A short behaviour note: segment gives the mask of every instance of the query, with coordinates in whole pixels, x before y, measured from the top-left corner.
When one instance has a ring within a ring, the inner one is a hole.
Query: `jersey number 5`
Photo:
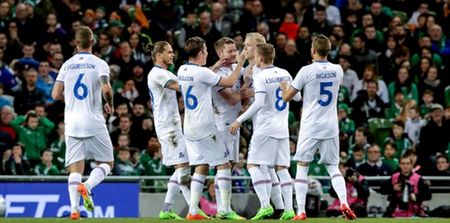
[[[275,94],[276,94],[275,96],[276,98],[275,107],[278,111],[282,111],[287,107],[287,103],[282,100],[282,92],[280,88],[277,88]]]
[[[327,87],[331,87],[333,84],[333,82],[321,82],[320,85],[320,95],[324,95],[326,96],[326,100],[321,99],[317,102],[322,106],[327,106],[331,103],[332,97],[333,96],[331,91],[326,89]]]
[[[78,78],[74,86],[74,89],[73,89],[75,97],[80,100],[82,100],[86,98],[88,94],[88,90],[87,86],[83,83],[81,81],[84,76],[84,73],[80,73]],[[81,93],[80,95],[80,91],[81,89]]]
[[[184,95],[184,101],[186,108],[188,108],[190,110],[195,110],[198,105],[198,101],[197,97],[192,94],[191,93],[193,86],[188,86],[188,88],[185,94]],[[182,88],[181,90],[181,84],[180,87],[181,92],[183,92]]]

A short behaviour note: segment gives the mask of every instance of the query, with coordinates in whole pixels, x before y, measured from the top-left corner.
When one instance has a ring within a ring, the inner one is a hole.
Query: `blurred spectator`
[[[370,12],[373,17],[373,24],[378,30],[382,30],[382,31],[386,30],[387,26],[387,25],[391,19],[391,17],[390,17],[383,12],[383,6],[381,1],[377,0],[372,2],[370,6]]]
[[[118,148],[114,150],[116,150],[121,147],[129,147],[130,145],[130,135],[125,133],[122,133],[118,135],[118,137],[117,141],[118,142],[114,142],[115,145],[117,143],[117,147],[115,148]]]
[[[286,12],[284,16],[284,19],[278,31],[278,32],[286,34],[289,40],[295,40],[297,36],[298,30],[300,26],[295,22],[294,14],[291,12]]]
[[[351,145],[349,149],[349,154],[352,154],[353,150],[357,147],[361,147],[363,150],[364,154],[365,154],[370,146],[370,145],[368,142],[369,133],[367,129],[362,127],[358,127],[355,132],[354,135],[354,144]]]
[[[385,143],[390,142],[395,144],[396,146],[396,153],[394,157],[399,158],[405,154],[407,150],[408,150],[412,149],[412,145],[411,141],[408,137],[404,130],[405,130],[405,123],[402,121],[398,120],[393,123],[392,132],[390,136],[385,139]]]
[[[265,15],[263,6],[260,0],[255,0],[253,1],[246,1],[245,4],[246,5],[244,9],[243,13],[239,20],[240,21],[238,25],[240,30],[241,30],[244,35],[250,32],[255,32],[257,27],[257,24],[261,22],[267,22],[267,20],[266,15]]]
[[[435,159],[435,157],[441,154],[444,154],[446,150],[449,143],[450,125],[449,121],[443,120],[444,114],[443,106],[439,104],[433,104],[431,107],[430,116],[431,118],[427,125],[422,128],[419,139],[419,143],[417,153],[420,159],[419,162],[422,166],[426,167],[430,167]]]
[[[215,190],[215,185],[213,180],[209,180],[206,185],[206,189],[208,189],[205,191],[200,199],[200,204],[199,202],[200,209],[204,211],[207,215],[211,216],[215,216],[217,213],[217,204]]]
[[[122,92],[124,85],[124,84],[120,79],[119,81],[120,69],[121,71],[120,66],[112,64],[114,65],[110,65],[110,80],[114,95],[115,94]]]
[[[349,159],[347,160],[345,165],[351,168],[356,169],[362,164],[366,161],[365,156],[366,151],[360,146],[358,145],[353,148],[353,151],[350,155]]]
[[[49,60],[50,64],[50,71],[49,73],[55,80],[59,72],[59,70],[62,66],[64,59],[64,55],[60,52],[56,52],[51,55]]]
[[[141,173],[136,169],[134,168],[130,160],[130,148],[128,147],[119,147],[117,151],[117,159],[115,160],[113,173],[115,174],[113,175],[129,176],[138,175]]]
[[[63,121],[59,122],[56,130],[57,136],[57,138],[51,143],[50,148],[53,154],[53,162],[62,173],[65,173],[65,153],[66,149],[65,134],[65,125]]]
[[[418,106],[414,106],[409,112],[409,114],[410,118],[406,121],[405,126],[405,131],[408,135],[408,137],[411,141],[413,144],[413,148],[414,146],[415,148],[419,141],[420,132],[423,126],[425,126],[427,122],[420,116],[420,110]]]
[[[449,159],[447,156],[443,155],[439,155],[436,157],[435,164],[435,168],[426,175],[430,176],[450,176]],[[447,185],[445,181],[433,181],[432,180],[431,185],[436,186],[442,186]]]
[[[49,73],[50,71],[49,62],[47,61],[41,61],[40,63],[39,61],[38,74],[38,78],[36,84],[37,88],[38,88],[44,91],[45,95],[45,102],[46,104],[50,104],[54,102],[54,100],[51,96],[51,94],[55,80]]]
[[[18,143],[12,147],[11,154],[11,156],[7,162],[6,160],[5,167],[5,174],[10,175],[29,175],[31,171],[30,170],[31,167],[29,162],[28,161],[23,155],[24,150],[24,146],[22,144]]]
[[[450,39],[446,37],[443,33],[442,27],[437,24],[435,24],[428,28],[428,33],[432,41],[432,47],[433,51],[437,52],[442,55],[445,56],[450,56]]]
[[[363,74],[361,80],[357,81],[354,87],[353,91],[352,100],[355,100],[358,95],[359,91],[368,89],[367,88],[367,83],[370,81],[375,81],[378,83],[378,87],[377,94],[384,103],[386,104],[390,102],[389,94],[388,89],[386,86],[385,82],[379,78],[376,65],[374,64],[368,64],[366,65],[365,65]]]
[[[0,165],[0,174],[5,174],[6,176],[6,168],[5,170],[6,166],[5,165],[6,163],[10,158],[12,154],[11,150],[12,146],[10,147],[7,148],[9,149],[4,149],[3,151],[3,149],[0,151],[2,158]]]
[[[151,135],[148,143],[147,148],[142,151],[141,154],[140,161],[144,168],[144,175],[151,176],[162,176],[167,175],[167,168],[162,162],[161,144],[160,144],[156,135]],[[146,183],[155,187],[165,187],[166,182],[163,180],[155,180]]]
[[[400,160],[400,172],[393,174],[391,178],[384,183],[381,188],[381,193],[389,195],[388,199],[390,203],[384,215],[387,217],[424,217],[425,215],[424,211],[422,208],[422,202],[431,199],[431,192],[428,185],[419,174],[414,172],[410,157],[402,157]]]
[[[184,50],[185,41],[188,39],[197,35],[197,30],[198,26],[197,15],[194,11],[191,10],[186,13],[186,17],[184,19],[183,25],[179,31],[178,38],[177,42],[179,47]],[[184,53],[183,51],[180,53]]]
[[[96,55],[107,62],[109,62],[113,54],[116,49],[112,44],[111,46],[111,37],[109,33],[104,31],[100,33],[98,38],[98,42],[94,47],[94,49],[93,49]],[[120,74],[120,69],[119,72]]]
[[[38,72],[33,68],[29,68],[25,74],[25,81],[24,85],[21,90],[16,93],[15,97],[14,106],[18,114],[24,114],[28,111],[34,108],[35,104],[45,104],[45,92],[39,88],[37,86]]]
[[[140,61],[139,61],[134,64],[132,71],[132,78],[134,82],[136,89],[137,90],[141,100],[146,101],[150,100],[150,98],[148,92],[147,79],[147,75],[143,72],[145,72],[145,65]],[[133,101],[137,101],[135,100],[133,99]]]
[[[355,124],[353,120],[348,117],[349,112],[350,110],[348,106],[345,104],[343,103],[338,105],[338,110],[339,128],[340,132],[344,133],[348,136],[347,137],[351,135],[355,132]]]
[[[268,43],[274,44],[275,43],[275,39],[272,32],[271,31],[268,24],[265,22],[260,22],[257,26],[257,32],[263,36],[266,40],[267,44]],[[297,34],[296,32],[296,36],[297,38]],[[276,56],[277,58],[277,55]]]
[[[362,77],[364,69],[365,64],[373,64],[378,67],[377,55],[373,50],[367,49],[366,44],[366,38],[363,34],[359,34],[354,37],[352,47],[353,66],[352,67],[358,75],[358,77]]]
[[[32,68],[37,69],[38,67],[39,62],[34,58],[35,48],[36,47],[32,44],[24,44],[22,47],[23,57],[18,60],[19,63],[23,65],[27,68]]]
[[[347,200],[350,207],[355,213],[357,217],[367,217],[367,206],[368,198],[370,194],[369,187],[367,182],[362,175],[350,167],[340,164],[340,170],[345,180],[346,184],[347,196]],[[340,203],[336,193],[333,187],[331,187],[329,192],[331,197],[335,198],[332,204],[327,208],[326,215],[329,217],[336,217],[341,215]]]
[[[422,93],[426,90],[429,90],[433,92],[434,98],[434,102],[441,103],[439,104],[444,104],[444,88],[446,87],[444,82],[442,78],[440,77],[438,68],[434,66],[430,66],[423,77],[424,78],[419,81],[419,85],[420,93]]]
[[[10,106],[3,106],[0,110],[0,132],[5,133],[7,134],[11,141],[15,141],[16,139],[16,133],[12,126],[11,125],[11,121],[16,118],[16,114],[14,113],[14,109]]]
[[[176,4],[174,0],[162,0],[157,2],[152,12],[153,12],[150,18],[152,25],[153,33],[157,33],[160,35],[154,35],[160,37],[154,40],[156,41],[163,40],[167,36],[172,36],[175,31],[180,29],[182,25],[181,20],[182,10],[178,4]]]
[[[420,106],[420,113],[424,118],[428,118],[431,110],[431,106],[433,105],[434,99],[434,92],[430,90],[425,90],[422,96],[422,102],[423,102]]]
[[[383,163],[382,159],[381,158],[381,150],[379,146],[375,144],[368,148],[367,154],[367,161],[366,161],[357,168],[357,170],[361,175],[366,176],[387,176],[392,175],[393,171],[387,164]]]
[[[296,39],[296,43],[297,49],[301,56],[305,58],[303,59],[308,62],[312,61],[311,60],[311,55],[310,50],[312,41],[311,36],[311,34],[309,28],[306,26],[301,26],[298,31],[298,35]]]
[[[354,120],[357,127],[363,126],[367,126],[369,122],[367,122],[369,118],[383,118],[385,113],[385,104],[381,98],[377,94],[379,87],[377,81],[371,80],[366,83],[366,90],[362,91],[355,99],[352,103],[352,109],[353,107],[352,116]]]
[[[19,116],[10,123],[16,132],[18,136],[19,141],[24,144],[25,150],[25,156],[30,160],[31,164],[35,164],[39,162],[40,156],[40,151],[47,149],[47,138],[48,136],[55,126],[53,122],[48,119],[44,116],[38,116],[35,111],[31,110],[24,116]]]
[[[123,89],[121,93],[119,94],[124,98],[130,100],[128,101],[132,101],[140,96],[139,92],[136,87],[135,82],[133,79],[129,79],[125,81]]]
[[[391,100],[391,106],[387,109],[386,110],[386,118],[393,120],[395,120],[403,111],[404,106],[405,108],[406,103],[404,93],[399,90],[394,93],[394,98],[392,102]]]
[[[140,161],[140,151],[138,148],[132,147],[130,149],[130,162],[134,169],[137,174],[138,175],[142,175],[144,172],[144,168],[141,162]]]
[[[384,163],[395,173],[399,166],[399,162],[398,158],[395,157],[397,152],[397,149],[395,144],[391,142],[387,142],[386,144],[385,142],[384,148],[383,157],[381,158]]]
[[[34,168],[34,173],[37,175],[45,175],[43,176],[52,175],[60,175],[60,172],[57,166],[53,164],[53,154],[51,150],[47,149],[43,150],[42,150],[40,154],[41,158],[41,163],[38,163]]]
[[[331,33],[332,29],[332,28],[327,19],[326,8],[323,6],[319,5],[315,7],[314,21],[313,22],[310,26],[311,30],[311,33],[316,34],[323,34],[327,36]]]
[[[119,79],[123,81],[124,81],[130,78],[132,73],[132,69],[134,65],[136,62],[133,57],[132,52],[130,45],[127,41],[124,41],[120,42],[119,47],[117,51],[118,55],[112,57],[110,61],[110,64],[114,64],[119,66],[121,68],[120,71]]]
[[[134,132],[133,131],[131,127],[132,123],[131,117],[132,118],[131,114],[123,114],[119,116],[119,125],[118,129],[110,134],[112,141],[114,146],[117,146],[118,138],[119,135],[122,134],[126,134],[130,135],[130,140],[130,145],[133,145],[134,139],[135,138],[131,138],[131,136],[134,137],[140,137]]]
[[[306,62],[297,50],[296,44],[294,40],[289,39],[286,43],[284,49],[284,51],[277,55],[274,65],[287,70],[292,76],[294,78],[302,66],[306,65]]]
[[[324,6],[326,9],[326,17],[329,25],[330,24],[332,26],[341,24],[341,14],[338,8],[334,5],[330,4],[330,0],[319,0],[318,3],[320,5]]]
[[[228,36],[230,33],[232,29],[232,21],[231,21],[225,16],[225,12],[226,12],[222,4],[217,2],[212,4],[211,13],[211,19],[214,26],[223,36]]]
[[[213,64],[216,60],[217,62],[217,56],[214,49],[214,45],[215,41],[222,37],[222,35],[213,25],[210,12],[206,11],[204,11],[199,14],[200,23],[198,28],[197,35],[202,38],[206,41],[206,45],[208,52],[207,64]]]
[[[4,86],[1,82],[0,85],[0,110],[5,106],[12,106],[13,104],[12,102],[13,98],[12,96],[4,95]]]
[[[2,89],[4,90],[6,94],[11,94],[14,92],[18,91],[21,87],[21,80],[17,77],[12,69],[3,60],[5,53],[4,49],[0,48],[0,85],[1,83],[3,85]],[[0,44],[3,36],[0,32]]]
[[[393,101],[394,97],[394,93],[397,91],[401,91],[404,95],[406,100],[410,99],[414,100],[418,103],[419,102],[419,98],[417,86],[413,81],[412,77],[411,77],[408,69],[404,68],[399,68],[396,80],[388,85],[389,95],[391,101]]]
[[[349,93],[349,95],[353,95],[355,93],[353,93],[357,84],[358,84],[358,77],[356,73],[353,69],[349,68],[351,67],[351,58],[347,56],[343,55],[342,55],[338,57],[339,64],[340,64],[344,72],[343,85],[344,86],[348,89]]]
[[[394,81],[397,77],[399,72],[398,71],[404,61],[408,60],[410,56],[410,50],[405,46],[397,46],[394,50],[392,56],[386,61],[381,61],[383,62],[379,64],[379,72],[382,76],[382,77],[385,82],[386,83],[390,83]]]

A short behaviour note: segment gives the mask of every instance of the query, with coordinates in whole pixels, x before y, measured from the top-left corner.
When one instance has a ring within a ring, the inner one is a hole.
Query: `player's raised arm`
[[[106,102],[105,107],[105,111],[109,114],[113,114],[114,110],[113,103],[113,92],[112,88],[110,84],[110,80],[109,75],[101,75],[100,78],[101,87],[103,95],[103,99],[104,98]]]
[[[247,51],[244,49],[240,54],[238,57],[238,62],[236,67],[232,73],[229,77],[225,77],[221,78],[221,79],[217,85],[217,86],[226,87],[230,87],[234,86],[234,85],[240,76],[241,70],[246,60]]]

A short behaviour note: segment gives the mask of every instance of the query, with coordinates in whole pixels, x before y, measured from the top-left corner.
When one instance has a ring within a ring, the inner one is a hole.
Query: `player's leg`
[[[99,184],[103,181],[106,176],[110,173],[114,165],[113,148],[109,134],[106,132],[84,139],[84,145],[87,151],[88,159],[92,155],[97,165],[91,172],[88,178],[84,183],[80,184],[77,188],[81,195],[83,199],[84,205],[88,211],[92,211],[94,208],[94,203],[92,197],[91,191]]]
[[[350,220],[356,219],[356,216],[350,208],[347,202],[347,195],[346,184],[341,172],[340,171],[338,166],[339,164],[339,140],[337,135],[336,137],[329,139],[322,140],[320,144],[320,150],[319,148],[321,158],[319,163],[325,164],[328,173],[331,179],[332,186],[336,192],[341,204],[341,210],[346,218]]]
[[[190,173],[185,141],[184,137],[181,132],[173,131],[165,135],[159,136],[159,140],[161,145],[163,158],[163,164],[167,166],[175,166],[175,171],[170,178],[167,187],[167,191],[164,202],[163,207],[159,215],[160,219],[175,219],[179,220],[181,219],[173,209],[173,205],[177,196],[181,190],[186,201],[188,205],[190,201],[190,189],[186,186],[190,184]]]
[[[275,170],[275,166],[265,166],[265,167],[269,173],[271,178],[271,188],[270,197],[273,204],[275,208],[274,216],[272,217],[276,218],[279,218],[283,212],[285,208],[283,201],[282,192],[280,184],[280,181]]]
[[[272,180],[270,174],[268,170],[267,165],[274,165],[276,152],[273,148],[276,148],[277,145],[272,141],[270,137],[259,135],[253,135],[250,142],[250,146],[248,154],[248,161],[247,168],[249,171],[255,191],[261,203],[261,207],[252,220],[258,220],[267,218],[272,216],[274,212],[273,208],[270,204],[270,197],[272,184]]]
[[[84,164],[85,154],[82,140],[72,137],[66,136],[66,145],[67,147],[65,156],[66,164],[67,169],[69,173],[68,182],[68,189],[70,201],[71,209],[71,218],[75,220],[80,218],[79,204],[80,206],[80,194],[77,190],[77,186],[82,183],[82,175],[84,171]]]
[[[203,191],[205,181],[209,168],[206,160],[204,154],[204,139],[199,140],[195,140],[185,139],[190,166],[195,166],[195,171],[191,179],[190,186],[189,212],[186,219],[191,220],[196,220],[207,219],[208,217],[204,215],[202,211],[198,207],[201,195]]]
[[[305,202],[306,204],[306,196],[308,189],[308,176],[307,176],[309,168],[309,164],[314,158],[314,154],[317,149],[317,140],[308,137],[300,136],[298,141],[297,150],[293,160],[298,160],[297,166],[297,170],[294,187],[295,189],[297,205],[297,214],[294,218],[294,220],[306,220]]]
[[[275,162],[276,166],[277,173],[276,173],[279,178],[280,182],[281,192],[283,196],[284,206],[284,211],[280,218],[280,219],[285,220],[291,220],[295,216],[295,212],[293,210],[293,189],[292,178],[289,173],[288,168],[290,164],[289,140],[287,139],[279,139],[278,141],[279,145],[277,150],[277,154]]]

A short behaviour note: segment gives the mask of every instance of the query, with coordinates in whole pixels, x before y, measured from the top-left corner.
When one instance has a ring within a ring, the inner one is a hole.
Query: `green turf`
[[[437,218],[415,219],[399,219],[377,218],[368,218],[364,219],[359,219],[353,222],[370,223],[434,223],[446,223],[450,222],[450,219]],[[91,223],[89,222],[98,223],[155,223],[162,222],[166,223],[171,222],[188,222],[186,221],[168,221],[160,220],[156,218],[127,218],[103,219],[99,218],[97,219],[82,219],[79,223]],[[0,218],[0,223],[6,223],[10,222],[19,223],[48,223],[71,222],[75,222],[69,219],[55,218],[43,218],[39,219],[35,218],[13,218],[15,219]],[[342,219],[330,218],[310,218],[305,222],[310,223],[340,223],[349,222]],[[260,222],[280,222],[280,220],[266,220],[262,221],[250,221],[255,223]],[[221,222],[230,223],[234,223],[241,222],[243,221],[230,221],[226,220]],[[212,221],[194,221],[197,222],[217,222],[217,219]]]

